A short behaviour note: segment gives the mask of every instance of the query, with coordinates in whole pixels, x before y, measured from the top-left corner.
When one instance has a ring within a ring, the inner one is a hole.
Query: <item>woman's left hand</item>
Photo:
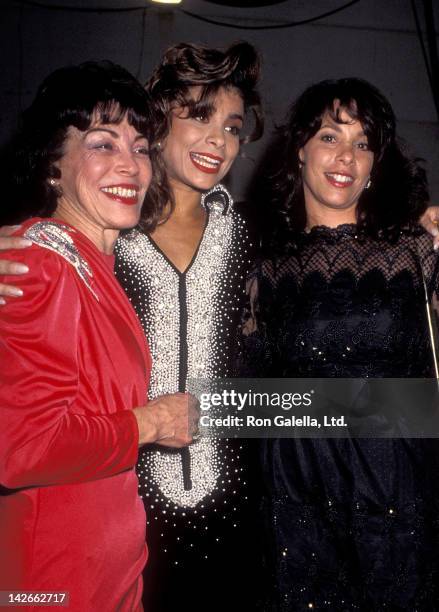
[[[436,251],[439,247],[439,230],[438,226],[439,222],[439,206],[430,205],[419,220],[420,223],[424,228],[427,231],[433,236],[433,247]]]

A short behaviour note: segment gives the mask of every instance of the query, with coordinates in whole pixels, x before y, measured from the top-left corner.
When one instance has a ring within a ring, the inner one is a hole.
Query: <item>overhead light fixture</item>
[[[183,1],[181,0],[152,0],[150,1],[159,4],[179,4]]]

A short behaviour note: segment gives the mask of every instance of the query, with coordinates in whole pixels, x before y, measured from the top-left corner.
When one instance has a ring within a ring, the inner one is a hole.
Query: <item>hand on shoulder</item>
[[[0,251],[19,250],[25,249],[33,244],[31,241],[19,235],[21,226],[4,226],[0,228]],[[12,259],[0,259],[0,276],[14,276],[28,273],[29,269],[27,265],[19,261],[12,261]],[[4,305],[6,302],[5,298],[9,297],[19,297],[23,295],[23,290],[19,287],[11,284],[8,278],[8,283],[0,282],[0,305]]]

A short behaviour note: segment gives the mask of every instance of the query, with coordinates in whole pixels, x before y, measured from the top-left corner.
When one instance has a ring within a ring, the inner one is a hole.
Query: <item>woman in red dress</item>
[[[143,89],[127,71],[110,63],[89,63],[56,71],[43,83],[31,108],[26,112],[13,163],[24,216],[35,215],[20,228],[19,234],[33,243],[27,250],[8,252],[8,258],[28,265],[31,272],[20,280],[26,296],[19,304],[0,310],[0,483],[4,490],[0,500],[0,591],[25,591],[59,594],[52,602],[68,598],[69,611],[118,610],[141,610],[142,570],[146,560],[144,507],[137,493],[137,479],[134,469],[139,445],[152,442],[178,447],[189,443],[195,426],[194,410],[184,393],[158,398],[145,408],[151,360],[142,329],[129,302],[113,276],[113,247],[120,231],[137,224],[151,175],[148,142],[150,121],[148,99]],[[28,606],[32,599],[20,594],[9,601]]]

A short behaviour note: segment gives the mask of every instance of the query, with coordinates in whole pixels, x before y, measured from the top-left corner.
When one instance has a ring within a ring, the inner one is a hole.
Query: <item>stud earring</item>
[[[53,179],[49,179],[51,180],[49,181],[51,186],[55,186],[56,184],[56,183],[55,179],[51,178]]]

